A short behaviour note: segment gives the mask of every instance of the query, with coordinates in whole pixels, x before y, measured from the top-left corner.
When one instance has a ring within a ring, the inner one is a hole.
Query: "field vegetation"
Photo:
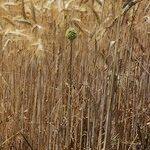
[[[0,0],[0,150],[150,150],[150,0],[139,0],[131,1],[125,6],[125,1],[113,0]],[[72,40],[67,39],[66,30],[71,28],[74,31]]]

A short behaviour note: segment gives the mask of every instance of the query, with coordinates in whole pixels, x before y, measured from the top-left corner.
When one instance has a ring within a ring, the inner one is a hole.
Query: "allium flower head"
[[[71,41],[72,41],[77,37],[77,33],[75,29],[72,27],[71,27],[67,29],[66,32],[65,36]]]

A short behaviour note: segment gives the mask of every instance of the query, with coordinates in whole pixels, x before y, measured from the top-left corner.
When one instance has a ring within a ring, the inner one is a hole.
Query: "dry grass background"
[[[150,0],[140,0],[129,9],[122,9],[122,1],[101,0],[74,0],[62,1],[56,0],[50,1],[32,0],[16,0],[9,1],[1,0],[0,3],[0,150],[45,150],[109,150],[146,150],[150,149],[150,48]],[[77,31],[77,37],[72,44],[72,61],[70,67],[70,43],[65,37],[65,32],[69,26],[73,26]],[[70,88],[70,78],[72,78],[72,83]],[[71,87],[71,95],[68,94]],[[68,106],[70,99],[71,103]]]

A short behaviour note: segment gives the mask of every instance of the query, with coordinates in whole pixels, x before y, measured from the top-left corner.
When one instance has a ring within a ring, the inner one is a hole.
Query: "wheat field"
[[[127,6],[125,0],[21,0],[1,0],[0,3],[0,150],[150,150],[150,0],[129,0]],[[71,40],[67,39],[66,32],[69,28],[73,28],[76,36]]]

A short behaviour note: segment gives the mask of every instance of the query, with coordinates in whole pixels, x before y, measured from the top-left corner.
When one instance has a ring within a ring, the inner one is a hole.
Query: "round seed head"
[[[66,30],[66,34],[65,34],[67,38],[71,41],[72,41],[77,37],[77,33],[75,29],[71,27]]]

